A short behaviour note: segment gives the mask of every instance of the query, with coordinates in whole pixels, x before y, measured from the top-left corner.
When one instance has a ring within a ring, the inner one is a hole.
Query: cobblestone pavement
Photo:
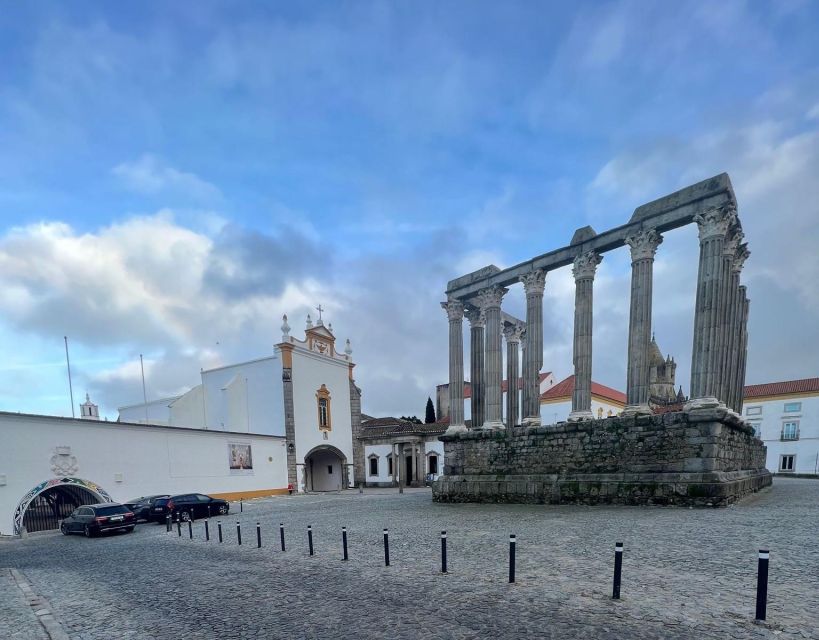
[[[0,637],[10,640],[47,640],[47,635],[28,602],[17,585],[8,568],[2,568],[0,572]]]
[[[193,524],[194,542],[156,525],[141,525],[135,532],[90,540],[80,537],[47,536],[0,545],[0,566],[18,567],[45,598],[73,640],[120,638],[507,638],[819,638],[819,481],[776,478],[773,488],[726,509],[434,504],[427,489],[398,494],[391,490],[274,498],[246,503],[243,512],[223,519],[224,544],[216,543],[216,518],[210,521],[212,541],[204,542],[202,521]],[[758,548],[771,549],[768,623],[753,624]],[[610,600],[614,542],[624,541],[622,601]],[[517,534],[517,584],[507,584],[509,533]],[[440,575],[440,530],[448,530],[449,575]],[[384,567],[382,527],[390,527],[391,567]],[[350,562],[341,562],[341,525],[349,529]],[[306,525],[313,526],[316,556],[307,556]],[[278,551],[278,522],[286,525],[287,552]],[[255,522],[263,525],[263,549],[256,549]],[[236,545],[236,519],[242,522],[243,546]]]

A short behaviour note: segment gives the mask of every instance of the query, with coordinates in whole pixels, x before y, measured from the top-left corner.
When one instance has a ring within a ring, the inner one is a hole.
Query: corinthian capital
[[[520,324],[512,324],[504,326],[503,334],[506,339],[507,343],[513,344],[514,343],[520,343],[522,335],[525,329],[524,325]]]
[[[526,295],[542,295],[544,291],[547,272],[543,270],[535,270],[531,272],[520,276],[519,277],[520,282],[523,283]]]
[[[456,321],[460,321],[463,319],[464,311],[463,303],[454,298],[450,298],[445,302],[441,302],[441,306],[446,312],[450,322]]]
[[[739,274],[741,271],[745,262],[750,255],[747,243],[743,243],[738,246],[734,255],[734,260],[732,266],[732,272]]]
[[[465,315],[470,324],[471,328],[483,328],[485,325],[485,318],[483,314],[480,309],[474,307],[465,310]]]
[[[487,309],[494,308],[500,308],[503,296],[508,292],[508,290],[498,285],[493,285],[493,286],[483,289],[478,293],[477,299],[477,303],[481,310],[485,312]]]
[[[632,262],[648,259],[653,259],[658,246],[662,243],[663,239],[660,233],[653,229],[641,230],[625,238],[625,243],[630,246],[631,252]]]
[[[586,279],[593,279],[595,275],[597,267],[602,260],[602,256],[594,251],[590,251],[579,255],[574,259],[573,268],[572,270],[575,280]]]
[[[737,218],[736,206],[730,203],[721,207],[715,208],[702,213],[696,214],[693,219],[698,224],[700,243],[713,237],[726,236],[730,229],[736,224]]]

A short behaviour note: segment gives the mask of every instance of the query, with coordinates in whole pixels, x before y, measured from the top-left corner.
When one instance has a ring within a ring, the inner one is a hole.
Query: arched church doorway
[[[14,514],[14,533],[19,536],[23,531],[32,532],[58,529],[60,520],[66,517],[77,507],[84,504],[93,504],[103,502],[112,502],[111,498],[106,491],[94,483],[83,479],[63,477],[45,481],[30,490],[18,504]]]
[[[335,491],[346,487],[347,483],[344,476],[346,472],[346,458],[342,452],[336,448],[328,445],[323,445],[313,449],[305,456],[306,486],[306,491]]]

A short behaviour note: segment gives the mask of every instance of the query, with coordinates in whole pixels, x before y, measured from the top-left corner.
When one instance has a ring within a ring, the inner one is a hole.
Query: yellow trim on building
[[[228,501],[232,501],[245,500],[255,498],[288,494],[288,488],[279,488],[277,489],[266,489],[247,491],[216,493],[207,494],[212,497],[222,499]]]
[[[813,397],[819,397],[819,393],[815,392],[799,392],[775,395],[759,396],[749,397],[743,398],[743,405],[753,404],[761,402],[769,402],[775,400],[783,400]]]

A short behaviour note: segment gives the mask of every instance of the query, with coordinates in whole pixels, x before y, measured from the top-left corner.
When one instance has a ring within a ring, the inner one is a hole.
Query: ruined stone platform
[[[771,484],[772,476],[765,466],[766,448],[750,426],[734,413],[724,408],[710,408],[656,415],[616,417],[538,427],[517,427],[509,431],[469,431],[440,437],[445,447],[444,475],[433,484],[433,500],[440,502],[500,502],[519,503],[725,506]]]

